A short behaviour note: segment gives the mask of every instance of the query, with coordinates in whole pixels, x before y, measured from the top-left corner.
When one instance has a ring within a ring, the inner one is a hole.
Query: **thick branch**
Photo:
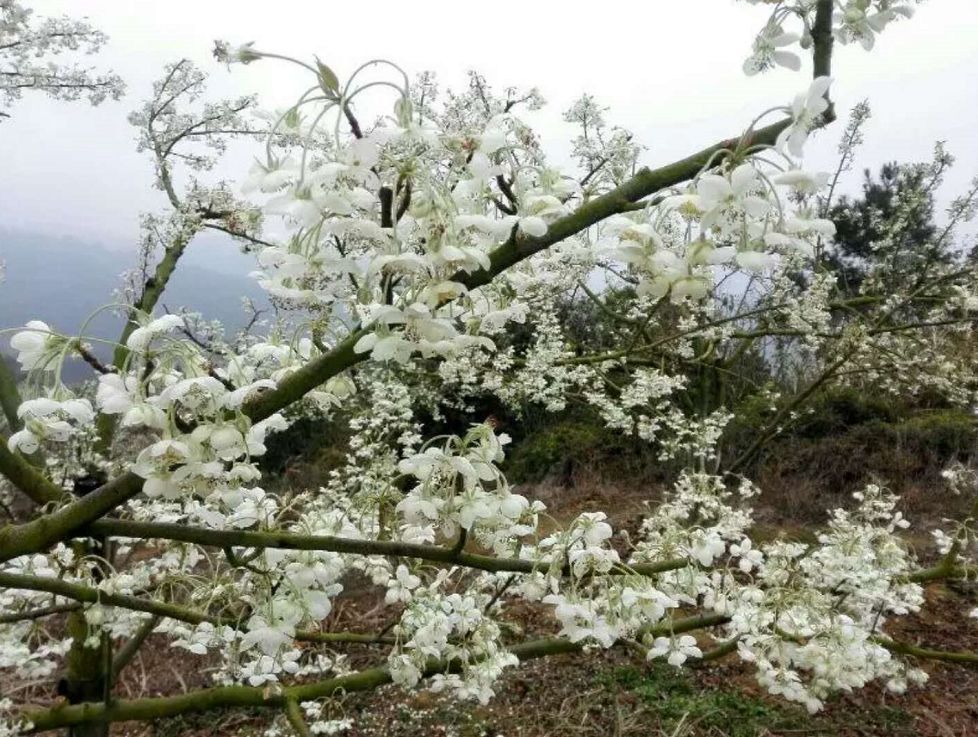
[[[300,703],[344,693],[371,690],[393,681],[386,666],[313,683],[286,687],[278,691],[261,687],[232,686],[204,689],[177,696],[114,701],[110,704],[94,703],[61,706],[46,710],[29,711],[23,716],[33,724],[33,733],[91,722],[144,721],[222,708],[247,707],[284,709],[290,700]],[[516,645],[509,650],[522,661],[553,655],[580,651],[585,645],[555,638],[545,638]],[[650,629],[648,634],[682,633],[715,626],[726,622],[728,618],[717,615],[705,615],[672,621]],[[426,677],[439,673],[458,671],[459,663],[434,660],[424,672]]]
[[[163,293],[179,261],[192,237],[185,228],[178,239],[166,247],[163,257],[157,266],[152,277],[144,284],[142,294],[133,306],[134,310],[151,314]],[[99,436],[99,451],[106,452],[111,446],[112,439],[118,420],[117,415],[100,414],[97,420],[97,428]],[[113,365],[120,370],[130,354],[126,342],[137,326],[136,322],[130,318],[124,327],[113,355]]]
[[[49,616],[74,611],[80,608],[80,603],[74,602],[75,603],[55,605],[19,612],[0,614],[0,624],[7,624],[25,621],[34,621]]]
[[[978,654],[964,651],[947,651],[924,648],[913,645],[909,643],[901,642],[882,637],[875,639],[878,643],[891,652],[922,659],[933,660],[960,664],[974,667],[978,667]]]
[[[287,699],[285,709],[286,716],[289,723],[293,728],[299,737],[312,737],[312,734],[305,720],[298,702],[294,699]]]
[[[85,531],[94,535],[107,535],[140,539],[165,539],[216,547],[277,548],[299,550],[321,550],[350,554],[407,557],[464,566],[482,571],[527,573],[549,570],[549,563],[515,558],[501,558],[471,553],[458,549],[393,541],[385,541],[298,534],[283,532],[262,532],[238,530],[215,530],[170,523],[149,523],[107,519],[91,524]],[[652,575],[689,566],[690,562],[685,559],[673,559],[654,563],[639,563],[622,568],[620,572],[634,572],[641,575]]]
[[[65,492],[50,481],[20,454],[12,452],[8,449],[8,439],[0,433],[0,472],[15,486],[28,496],[31,500],[40,505],[50,502],[58,501],[65,497]],[[4,531],[0,531],[0,560],[5,550],[4,543]]]
[[[79,342],[75,347],[80,357],[95,371],[100,374],[105,374],[114,373],[107,367],[85,346]]]
[[[546,234],[537,238],[518,234],[490,253],[490,267],[469,274],[461,273],[454,275],[451,280],[462,283],[471,290],[489,283],[499,274],[514,265],[614,215],[627,210],[630,204],[663,189],[679,184],[695,176],[712,159],[718,165],[726,155],[717,153],[735,148],[741,139],[734,138],[721,141],[677,162],[655,169],[643,168],[631,179],[607,193],[583,204],[573,213],[551,223]],[[329,379],[363,360],[365,355],[353,352],[353,346],[367,331],[358,329],[328,352],[316,358],[280,382],[276,389],[266,392],[245,404],[244,410],[253,420],[260,420],[286,407]],[[750,144],[774,144],[778,134],[791,122],[784,120],[753,132]]]
[[[831,76],[831,63],[834,40],[832,29],[833,0],[817,0],[816,13],[812,29],[814,77]]]
[[[0,355],[0,408],[12,433],[21,429],[22,422],[16,413],[21,403],[21,398],[18,391],[16,377],[4,357]]]
[[[53,544],[71,536],[74,531],[98,519],[142,490],[143,479],[129,472],[52,513],[23,524],[0,529],[0,563],[24,554],[45,550]],[[4,445],[0,453],[0,469],[20,488],[47,489],[48,493],[58,489],[36,471],[26,462],[10,453]],[[19,479],[10,476],[9,469],[23,475]],[[8,458],[14,458],[16,465],[8,462]]]
[[[220,617],[179,605],[132,595],[105,592],[99,589],[54,578],[0,572],[0,587],[17,590],[40,591],[87,604],[97,604],[146,613],[194,625],[206,622],[219,626],[225,625],[236,627],[242,625],[237,619]],[[370,633],[322,632],[312,630],[300,630],[295,633],[295,640],[325,643],[358,643],[367,644],[389,642],[383,638]]]
[[[139,628],[118,652],[112,660],[111,669],[112,681],[116,680],[124,668],[130,663],[158,623],[160,618],[158,615],[153,615],[143,622]]]

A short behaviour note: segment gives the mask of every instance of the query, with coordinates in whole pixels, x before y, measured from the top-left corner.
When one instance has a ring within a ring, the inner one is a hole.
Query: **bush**
[[[586,469],[618,478],[658,477],[662,465],[657,461],[655,449],[643,441],[608,428],[594,410],[586,407],[576,407],[559,414],[525,418],[521,425],[522,432],[514,437],[514,443],[504,467],[508,477],[515,482],[538,482],[549,476],[559,475],[565,484],[571,485],[576,473]]]
[[[947,515],[958,501],[944,498],[938,506],[933,503],[944,487],[939,473],[953,461],[967,461],[974,455],[978,441],[978,424],[971,414],[956,408],[921,409],[844,389],[826,392],[813,403],[813,411],[775,440],[744,471],[757,479],[764,492],[761,502],[779,519],[805,523],[823,519],[825,508],[844,504],[851,493],[868,483],[881,483],[904,497],[905,509],[919,513],[938,510]],[[771,413],[743,412],[725,436],[732,455],[743,449],[767,423]]]
[[[844,431],[854,426],[875,422],[884,423],[897,422],[900,418],[902,409],[890,399],[869,395],[852,387],[841,387],[821,394],[811,405],[811,413],[801,420],[793,434],[799,437],[816,438],[824,437]]]

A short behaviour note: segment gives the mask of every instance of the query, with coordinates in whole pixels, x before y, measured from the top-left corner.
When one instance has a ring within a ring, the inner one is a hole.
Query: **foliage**
[[[882,286],[893,288],[907,283],[933,268],[949,265],[957,260],[953,245],[939,229],[935,221],[935,193],[953,159],[940,144],[936,148],[934,161],[928,164],[902,165],[894,162],[884,165],[875,179],[866,170],[862,196],[859,200],[843,197],[830,209],[829,216],[836,224],[835,258],[839,261],[839,273],[848,292],[857,293],[863,281],[868,278],[880,279]]]
[[[539,481],[548,476],[556,475],[572,484],[576,473],[591,468],[644,480],[655,478],[658,464],[654,453],[648,444],[609,430],[593,410],[582,408],[539,418],[536,422],[525,421],[519,425],[523,437],[514,438],[513,448],[504,467],[508,477],[516,482]]]

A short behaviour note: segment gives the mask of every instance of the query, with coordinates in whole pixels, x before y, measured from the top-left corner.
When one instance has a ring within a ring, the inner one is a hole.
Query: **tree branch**
[[[176,604],[125,594],[109,593],[96,588],[51,577],[31,576],[0,571],[0,587],[49,593],[85,604],[96,604],[145,613],[195,625],[206,622],[218,626],[241,626],[237,618],[223,618]],[[300,630],[295,633],[295,640],[325,643],[358,643],[362,644],[383,643],[388,641],[371,633],[321,632],[316,630]]]
[[[142,489],[143,479],[128,472],[87,495],[77,499],[52,513],[23,524],[0,529],[0,563],[24,554],[45,550],[53,544],[71,536],[74,531],[94,521],[138,493]],[[0,470],[21,489],[28,493],[53,494],[53,490],[61,491],[21,459],[8,451],[4,442],[0,451]],[[12,477],[11,472],[18,476]]]
[[[111,663],[111,680],[115,681],[119,676],[124,668],[130,663],[158,623],[161,617],[157,615],[153,615],[147,619],[116,654]]]
[[[298,737],[312,737],[312,734],[305,720],[298,702],[293,698],[286,699],[285,708],[286,717],[289,723],[297,733]]]
[[[0,408],[12,433],[21,429],[22,422],[16,413],[21,403],[21,398],[18,390],[16,377],[4,357],[0,355]]]
[[[40,505],[61,500],[66,497],[66,493],[50,481],[20,454],[12,452],[8,449],[8,439],[0,433],[0,472],[16,487],[28,496],[31,500]],[[4,533],[11,527],[0,531],[0,560],[5,560]]]
[[[53,615],[74,611],[80,608],[81,604],[76,602],[68,604],[54,605],[25,611],[0,614],[0,624],[8,624],[25,621],[32,621]]]
[[[313,683],[285,687],[277,691],[263,687],[231,686],[209,688],[174,696],[115,701],[108,705],[101,703],[65,705],[43,710],[29,710],[22,716],[32,724],[31,733],[94,722],[145,721],[229,707],[285,708],[289,700],[299,703],[345,693],[370,690],[392,682],[391,674],[385,666]],[[545,638],[515,645],[509,650],[521,661],[582,650],[585,643],[576,643],[556,638]],[[726,622],[728,618],[718,615],[704,615],[675,620],[649,629],[648,635],[677,634],[712,627]],[[438,673],[456,672],[461,665],[456,661],[433,660],[424,671],[424,678]]]
[[[275,548],[297,550],[321,550],[349,554],[403,557],[453,564],[484,571],[530,573],[549,569],[551,563],[515,558],[502,558],[466,552],[460,549],[394,541],[372,540],[268,531],[264,532],[240,530],[216,530],[173,523],[153,523],[106,519],[94,523],[83,529],[85,533],[137,539],[164,539],[215,547]],[[614,570],[619,573],[635,573],[649,576],[686,567],[691,563],[686,559],[671,559],[653,563],[637,563]],[[570,568],[564,567],[561,572],[568,573]]]
[[[896,641],[888,638],[879,637],[874,640],[891,652],[921,659],[934,660],[960,664],[978,668],[978,654],[969,652],[957,651],[947,651],[923,648],[908,643]]]

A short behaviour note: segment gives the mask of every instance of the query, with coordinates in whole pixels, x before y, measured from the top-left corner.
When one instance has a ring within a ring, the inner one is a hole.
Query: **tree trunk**
[[[68,635],[73,639],[66,657],[66,670],[57,690],[72,704],[87,702],[103,703],[109,695],[111,672],[107,662],[111,655],[109,638],[103,633],[98,646],[90,647],[85,644],[90,632],[83,608],[70,613],[67,622]],[[111,554],[108,537],[97,541],[76,542],[74,547],[77,557],[94,554],[108,559]],[[80,724],[69,728],[69,737],[109,737],[110,722]],[[77,488],[77,481],[75,492],[84,494],[86,490]],[[95,578],[100,578],[101,569],[97,569]]]
[[[104,701],[106,688],[105,657],[104,649],[107,644],[105,637],[98,647],[87,647],[84,643],[90,629],[82,610],[71,612],[68,619],[68,632],[72,638],[72,644],[66,657],[66,671],[59,689],[71,704]],[[109,723],[86,723],[71,727],[69,733],[70,737],[107,737],[109,730]]]

